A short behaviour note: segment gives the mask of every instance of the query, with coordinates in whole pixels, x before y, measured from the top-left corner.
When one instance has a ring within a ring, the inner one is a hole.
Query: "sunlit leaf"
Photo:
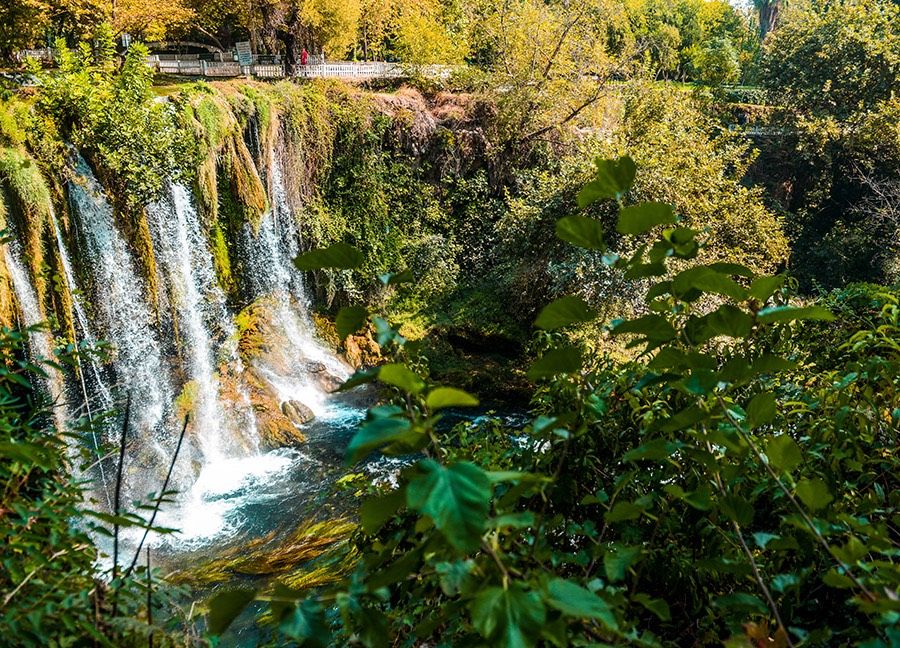
[[[325,268],[352,269],[362,264],[364,258],[361,252],[352,246],[338,242],[326,248],[314,249],[295,258],[294,263],[297,268],[304,271],[316,270]]]
[[[451,545],[462,551],[469,551],[478,547],[486,525],[491,491],[491,485],[483,470],[470,462],[458,462],[446,467],[432,460],[423,460],[417,465],[422,473],[407,485],[407,503],[409,507],[429,516]]]
[[[379,370],[378,377],[380,381],[398,388],[410,394],[418,394],[425,388],[425,382],[415,373],[402,364],[396,363],[392,363],[381,366]]]
[[[432,410],[437,410],[452,407],[470,407],[479,405],[478,399],[463,390],[451,387],[436,387],[429,392],[426,401],[426,405]]]
[[[579,247],[596,250],[605,250],[605,244],[602,225],[595,219],[582,216],[568,216],[557,221],[555,229],[557,237]]]
[[[644,233],[659,225],[673,224],[676,220],[674,212],[669,204],[661,203],[642,203],[621,209],[619,215],[617,225],[617,231],[622,234],[633,235]]]
[[[554,301],[543,308],[535,321],[536,327],[548,330],[553,330],[573,324],[586,322],[595,318],[596,314],[582,298],[575,296],[565,296]]]
[[[820,306],[797,307],[791,306],[775,306],[760,310],[757,315],[759,320],[766,323],[783,322],[798,320],[834,321],[835,317],[830,311]]]
[[[625,156],[614,160],[598,158],[595,162],[596,166],[595,178],[580,191],[577,198],[579,207],[584,207],[602,199],[620,199],[632,186],[636,173],[636,165],[630,157]]]

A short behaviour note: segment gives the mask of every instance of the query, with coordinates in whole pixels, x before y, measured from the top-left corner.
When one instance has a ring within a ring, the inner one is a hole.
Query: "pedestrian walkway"
[[[319,61],[297,66],[293,76],[299,78],[332,78],[348,80],[361,79],[380,79],[409,77],[412,73],[433,78],[446,78],[452,70],[449,66],[432,65],[413,68],[404,64],[384,62]],[[165,55],[150,55],[146,61],[155,70],[161,73],[177,75],[213,77],[222,78],[244,76],[252,76],[262,78],[284,78],[289,76],[284,65],[277,63],[255,63],[243,66],[236,62],[224,61],[208,61],[193,57]]]

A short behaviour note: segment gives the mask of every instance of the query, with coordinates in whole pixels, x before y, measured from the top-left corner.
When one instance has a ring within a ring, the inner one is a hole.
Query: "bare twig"
[[[140,542],[137,547],[132,561],[125,573],[125,577],[129,576],[133,570],[140,556],[140,552],[152,527],[166,491],[178,457],[187,428],[189,420],[189,416],[185,416],[184,423],[166,476],[161,489],[157,495],[155,505]]]
[[[147,606],[148,640],[148,647],[153,648],[153,627],[152,604],[152,578],[150,558],[150,550],[149,546],[146,550],[146,560],[147,598],[146,602]]]
[[[131,397],[130,392],[126,402],[125,414],[121,434],[117,472],[114,495],[113,550],[112,581],[116,580],[118,569],[119,539],[119,521],[121,492],[121,488],[124,469],[124,459],[127,435],[130,419]],[[115,589],[113,599],[113,616],[116,616],[118,603],[117,595],[118,588]]]
[[[848,565],[834,554],[829,543],[821,533],[807,513],[767,461],[760,450],[737,420],[735,420],[726,404],[720,395],[717,396],[718,401],[728,419],[748,445],[758,460],[764,467],[770,476],[777,484],[794,508],[800,515],[807,526],[829,555],[833,556],[848,578],[856,585],[869,601],[877,600],[873,594],[853,573]]]

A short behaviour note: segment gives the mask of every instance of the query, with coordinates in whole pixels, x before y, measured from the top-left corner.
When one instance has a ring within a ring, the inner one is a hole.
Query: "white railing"
[[[31,58],[40,61],[52,61],[55,57],[55,51],[51,48],[46,48],[26,49],[18,52],[17,57],[18,61],[23,61],[27,58]]]
[[[146,60],[148,66],[161,73],[176,75],[226,78],[248,75],[264,78],[283,78],[288,76],[284,65],[276,63],[257,63],[247,66],[242,66],[236,61],[212,61],[202,60],[197,54],[151,54]],[[377,78],[399,78],[409,76],[414,73],[433,78],[446,78],[452,70],[451,66],[431,65],[412,68],[398,63],[382,62],[359,62],[341,61],[323,62],[319,56],[310,56],[306,66],[296,66],[295,76],[301,78],[333,78],[346,79]],[[17,54],[22,59],[29,57],[44,60],[51,60],[55,57],[51,48],[22,50]]]
[[[263,78],[281,78],[286,76],[284,67],[280,65],[268,64],[257,64],[252,66],[251,73],[255,76]]]
[[[399,64],[379,62],[325,62],[327,63],[302,66],[298,66],[296,76],[304,78],[317,78],[322,77],[351,79],[356,78],[388,78],[405,76],[405,70]]]

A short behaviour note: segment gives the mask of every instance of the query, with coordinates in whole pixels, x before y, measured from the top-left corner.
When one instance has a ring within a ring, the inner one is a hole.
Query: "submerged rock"
[[[315,416],[314,412],[307,406],[300,402],[295,400],[289,400],[282,403],[281,408],[282,413],[295,425],[302,425],[314,420]]]

